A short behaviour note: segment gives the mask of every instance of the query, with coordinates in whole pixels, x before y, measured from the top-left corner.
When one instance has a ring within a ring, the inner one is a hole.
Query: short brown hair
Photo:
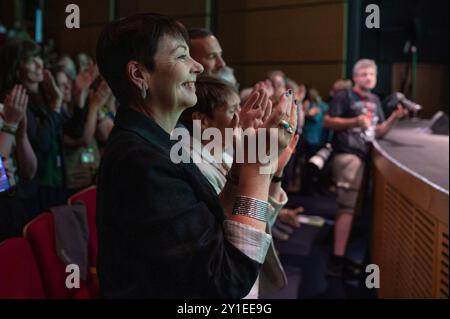
[[[99,70],[102,75],[105,79],[121,105],[127,104],[132,96],[128,79],[126,73],[126,66],[129,61],[134,60],[141,63],[150,71],[154,71],[155,67],[154,55],[157,52],[159,39],[165,35],[170,35],[182,38],[188,43],[188,37],[186,29],[181,23],[163,15],[149,13],[147,14],[138,14],[134,15],[114,21],[106,25],[99,37],[96,50],[96,57]]]
[[[230,84],[215,77],[207,76],[201,76],[197,78],[196,85],[197,104],[194,106],[185,110],[180,117],[179,122],[185,126],[192,135],[193,127],[193,121],[192,116],[195,111],[203,114],[212,119],[214,115],[214,110],[218,107],[225,105],[232,94],[238,95],[238,93]]]
[[[30,58],[40,56],[41,52],[40,46],[36,42],[29,40],[11,39],[0,49],[0,64],[2,69],[0,73],[0,99],[3,99],[6,94],[12,89],[14,85],[20,83],[19,75],[20,65],[25,62]]]

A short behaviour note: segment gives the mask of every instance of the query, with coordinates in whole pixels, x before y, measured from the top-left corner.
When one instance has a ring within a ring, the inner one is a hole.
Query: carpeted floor
[[[366,288],[364,278],[359,281],[353,281],[345,282],[340,279],[326,277],[325,273],[333,242],[333,221],[336,208],[335,203],[335,198],[333,193],[322,194],[304,195],[289,194],[289,207],[303,206],[305,210],[304,215],[316,215],[324,217],[329,222],[321,228],[307,225],[303,225],[292,233],[287,241],[275,241],[275,245],[288,278],[288,285],[282,290],[268,297],[270,299],[341,299],[376,298],[376,290]],[[370,230],[371,202],[369,197],[365,202],[361,217],[355,221],[348,248],[348,255],[353,259],[364,265],[369,264],[368,249]]]

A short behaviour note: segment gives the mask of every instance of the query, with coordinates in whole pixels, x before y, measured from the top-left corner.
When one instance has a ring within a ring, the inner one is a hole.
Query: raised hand
[[[282,94],[278,99],[278,102],[273,106],[271,114],[267,118],[261,126],[268,129],[273,128],[278,128],[278,144],[280,154],[287,147],[293,135],[297,128],[297,123],[298,119],[297,112],[297,106],[293,98],[292,90],[288,90],[287,92]],[[284,128],[282,124],[283,121],[289,125],[289,128]]]
[[[108,85],[105,80],[102,80],[98,87],[95,91],[91,91],[89,95],[89,107],[93,107],[97,109],[97,110],[101,107],[106,104],[112,93]]]
[[[408,116],[409,113],[407,109],[405,108],[400,104],[398,104],[395,111],[392,113],[396,119],[401,119],[407,116]]]
[[[25,115],[28,102],[28,96],[25,88],[21,85],[15,85],[12,90],[11,93],[6,96],[4,103],[4,120],[6,124],[13,125],[19,125]]]
[[[98,75],[98,70],[96,66],[97,65],[92,65],[90,68],[84,71],[80,72],[77,76],[75,80],[74,87],[79,90],[84,90],[89,89],[90,86]]]
[[[89,94],[89,88],[98,75],[98,70],[96,65],[92,65],[90,68],[78,74],[74,82],[73,89],[73,95],[76,103],[79,108],[83,108],[85,104],[86,99]]]
[[[27,121],[26,110],[18,126],[17,133],[16,131],[16,136],[18,139],[22,139],[26,137],[27,137]],[[27,99],[28,101],[28,96]]]
[[[284,208],[280,210],[278,217],[280,221],[296,228],[300,227],[300,223],[298,219],[298,215],[301,214],[304,210],[304,208],[300,206],[301,207],[293,208],[295,209]]]
[[[42,87],[44,91],[44,93],[47,99],[50,104],[50,106],[54,111],[59,113],[61,109],[63,98],[63,94],[62,92],[57,85],[55,80],[53,76],[50,71],[46,70],[44,70],[44,79],[42,83]]]
[[[242,107],[238,117],[240,117],[239,126],[244,130],[250,128],[256,129],[262,125],[264,117],[267,113],[267,112],[271,112],[271,103],[267,95],[262,89],[256,88],[250,95]]]
[[[286,148],[280,155],[278,159],[278,164],[277,171],[278,171],[282,172],[284,168],[287,164],[292,155],[295,151],[299,140],[299,134],[294,134],[296,135],[293,135],[290,141],[288,146]]]
[[[356,120],[357,124],[357,126],[363,128],[363,129],[367,129],[371,124],[370,118],[366,115],[362,114],[358,116],[357,116]]]

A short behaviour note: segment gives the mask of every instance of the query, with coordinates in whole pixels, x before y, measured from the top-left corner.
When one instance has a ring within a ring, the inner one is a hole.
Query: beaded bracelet
[[[6,123],[3,123],[3,125],[0,129],[0,131],[4,132],[5,133],[11,134],[11,135],[15,136],[17,131],[17,126],[10,125]]]
[[[236,201],[233,208],[232,215],[241,215],[253,218],[264,222],[268,222],[268,208],[269,204],[267,202],[257,199],[249,197],[243,196],[237,196]]]

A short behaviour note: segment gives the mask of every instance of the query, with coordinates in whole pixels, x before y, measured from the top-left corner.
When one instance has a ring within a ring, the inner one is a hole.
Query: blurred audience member
[[[12,39],[2,49],[0,53],[0,63],[3,67],[0,82],[0,93],[4,94],[9,91],[17,84],[22,84],[25,88],[29,97],[27,112],[27,134],[38,160],[38,168],[36,176],[29,184],[22,186],[28,212],[34,215],[50,207],[65,203],[64,176],[62,149],[62,138],[64,117],[61,113],[63,101],[63,95],[49,70],[44,70],[39,45],[32,41],[26,40]]]
[[[329,92],[329,97],[327,98],[327,102],[330,102],[336,93],[337,92],[341,90],[346,90],[351,89],[352,85],[352,81],[351,80],[337,79],[339,80],[335,81],[330,91]]]
[[[195,61],[199,62],[203,66],[204,70],[203,74],[217,77],[222,69],[227,65],[222,57],[222,49],[219,42],[215,36],[208,30],[204,29],[188,29],[189,37],[189,42],[190,54]]]
[[[323,124],[323,119],[325,114],[328,110],[328,105],[324,102],[322,100],[317,90],[312,87],[308,92],[308,96],[304,104],[305,112],[305,123],[303,129],[304,150],[307,160],[313,155],[325,144],[326,140],[326,136]]]
[[[78,54],[75,59],[76,61],[77,72],[80,73],[81,73],[88,70],[94,66],[94,62],[92,58],[92,57],[83,52],[82,52]]]
[[[340,90],[336,91],[327,114],[324,118],[325,127],[334,130],[333,143],[332,174],[337,190],[337,209],[334,230],[334,244],[332,256],[329,261],[327,273],[330,276],[352,279],[361,275],[362,269],[355,261],[346,256],[347,245],[354,217],[359,211],[364,192],[364,178],[366,165],[370,157],[372,141],[386,134],[397,120],[407,115],[407,111],[399,107],[386,121],[379,98],[370,91],[376,86],[377,78],[377,66],[373,60],[363,59],[356,62],[353,68],[353,80],[355,84],[352,89]]]
[[[105,105],[111,94],[110,90],[105,81],[101,81],[99,86],[89,92],[94,76],[87,70],[79,74],[74,82],[75,87],[73,91],[76,97],[73,102],[71,98],[72,89],[72,83],[63,70],[60,68],[55,71],[55,76],[57,83],[63,94],[63,111],[65,116],[64,131],[64,148],[65,178],[67,191],[67,195],[69,196],[84,188],[93,184],[100,160],[100,155],[97,143],[94,137],[98,122],[100,109]],[[85,97],[89,94],[88,98]]]
[[[23,227],[28,220],[25,208],[18,193],[19,189],[18,185],[24,180],[29,180],[34,177],[37,169],[37,160],[26,133],[27,127],[27,121],[26,112],[28,100],[28,96],[25,89],[22,85],[15,85],[12,89],[6,96],[4,100],[4,104],[0,104],[0,167],[1,171],[0,180],[0,242],[7,238],[15,236],[21,236]]]
[[[57,64],[57,66],[62,68],[63,70],[70,79],[72,81],[76,80],[77,72],[76,66],[72,58],[68,55],[63,55],[58,59]]]
[[[273,70],[269,72],[268,71],[267,77],[272,83],[274,91],[274,96],[277,97],[281,95],[282,93],[286,91],[286,86],[287,86],[285,73],[279,70]]]

